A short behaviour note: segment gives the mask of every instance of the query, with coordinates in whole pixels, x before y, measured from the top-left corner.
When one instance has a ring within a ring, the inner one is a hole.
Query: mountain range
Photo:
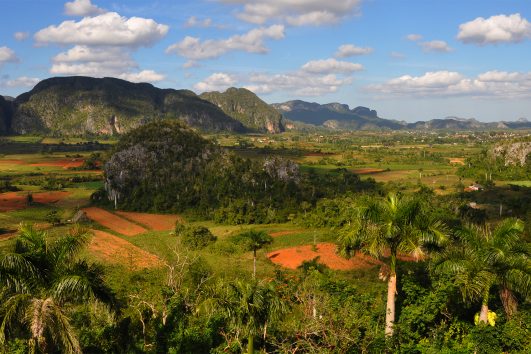
[[[531,123],[525,119],[509,122],[505,121],[486,123],[471,119],[452,117],[410,123],[379,117],[375,110],[361,106],[350,109],[349,105],[337,103],[320,104],[297,100],[269,105],[249,90],[241,88],[230,88],[223,92],[208,92],[198,95],[188,90],[161,89],[146,83],[134,83],[114,78],[96,78],[75,76],[51,78],[41,81],[30,91],[16,97],[0,96],[0,134],[22,134],[31,133],[57,135],[75,135],[98,134],[109,135],[123,133],[152,120],[163,119],[178,119],[197,129],[214,132],[257,132],[278,133],[287,129],[296,130],[469,130],[514,129],[531,129]]]

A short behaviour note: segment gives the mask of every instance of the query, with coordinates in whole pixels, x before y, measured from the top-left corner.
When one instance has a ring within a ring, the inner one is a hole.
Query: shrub
[[[179,223],[176,229],[176,234],[181,237],[181,242],[187,247],[194,250],[201,249],[216,241],[218,239],[213,235],[208,228],[201,226],[185,226]]]

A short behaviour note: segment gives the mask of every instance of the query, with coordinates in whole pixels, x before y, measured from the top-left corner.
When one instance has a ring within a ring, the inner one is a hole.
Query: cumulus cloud
[[[313,73],[329,74],[330,73],[344,73],[348,74],[357,71],[363,70],[363,66],[360,64],[343,61],[339,61],[330,57],[329,59],[319,60],[315,60],[308,62],[302,66],[302,70],[306,72]]]
[[[336,23],[358,11],[361,0],[330,0],[326,1],[318,0],[299,0],[295,1],[291,0],[218,0],[224,3],[243,5],[241,11],[237,12],[237,17],[242,20],[248,22],[261,25],[270,22],[282,22],[294,26],[317,26]]]
[[[142,71],[134,73],[125,73],[118,76],[120,78],[128,81],[135,82],[156,82],[161,81],[165,79],[165,76],[156,72],[152,70],[142,70]]]
[[[100,77],[109,76],[122,78],[129,81],[138,82],[154,82],[164,80],[164,75],[157,73],[152,70],[144,70],[139,72],[135,72],[138,68],[137,63],[131,58],[131,53],[128,49],[120,47],[93,47],[80,45],[72,48],[65,52],[60,53],[52,59],[53,64],[50,70],[50,74],[61,75],[76,75]]]
[[[14,62],[18,62],[19,60],[14,51],[6,46],[2,46],[1,48],[0,46],[0,67],[4,64],[9,62],[13,63]]]
[[[71,16],[89,16],[101,14],[105,13],[106,11],[92,4],[90,0],[75,0],[71,2],[66,2],[64,5],[64,14]]]
[[[153,19],[149,19],[137,17],[126,18],[114,12],[110,12],[93,17],[85,17],[79,21],[65,21],[57,26],[50,26],[39,31],[34,36],[36,42],[41,45],[51,43],[63,45],[74,44],[72,45],[119,46],[126,46],[133,47],[150,46],[162,38],[167,34],[169,27],[166,25],[157,23]]]
[[[202,20],[197,19],[195,16],[190,16],[185,23],[185,27],[199,27],[206,28],[212,26],[212,21],[210,18],[206,18]]]
[[[406,36],[406,39],[410,41],[418,41],[422,39],[423,37],[422,35],[418,34],[410,34]]]
[[[452,96],[490,97],[507,98],[518,98],[531,97],[531,72],[526,73],[514,72],[506,72],[493,70],[483,73],[474,78],[468,78],[457,72],[444,71],[428,72],[420,76],[414,76],[406,75],[389,80],[385,83],[368,86],[367,90],[378,95],[387,96],[445,97]]]
[[[220,91],[232,86],[242,86],[256,93],[267,94],[274,92],[287,92],[301,96],[317,96],[337,92],[341,87],[351,84],[353,80],[350,74],[354,71],[358,70],[357,63],[355,68],[350,67],[343,67],[343,64],[335,64],[344,62],[339,62],[334,59],[320,61],[318,60],[308,62],[295,71],[280,73],[256,72],[248,74],[238,74],[216,73],[195,85],[194,88],[198,91],[207,91],[216,90]]]
[[[5,87],[11,88],[26,87],[34,87],[40,80],[40,79],[32,77],[23,76],[18,78],[2,81],[0,81],[0,86]]]
[[[346,45],[341,45],[338,49],[335,54],[335,57],[340,58],[345,58],[360,55],[365,55],[369,54],[373,52],[373,48],[367,47],[358,47],[352,44],[344,44]]]
[[[460,25],[457,39],[465,43],[471,44],[483,45],[501,43],[513,43],[520,42],[531,37],[531,23],[529,22],[518,13],[510,15],[501,14],[487,18],[479,17],[473,20]]]
[[[195,84],[193,88],[199,92],[216,91],[222,91],[228,88],[233,86],[237,83],[237,79],[233,76],[229,74],[225,73],[214,73],[202,81]]]
[[[450,47],[447,42],[440,40],[431,40],[433,41],[428,41],[420,43],[419,44],[423,49],[426,52],[450,52],[454,49]]]
[[[241,35],[235,35],[226,39],[218,40],[207,40],[203,41],[199,38],[189,36],[185,37],[182,41],[169,46],[166,50],[166,54],[174,53],[193,61],[216,58],[230,51],[243,51],[253,53],[267,53],[268,49],[265,46],[264,41],[269,38],[278,40],[284,38],[284,25],[272,25],[272,26],[253,29],[246,33]]]
[[[28,38],[29,36],[29,32],[15,32],[13,36],[17,41],[22,41]]]

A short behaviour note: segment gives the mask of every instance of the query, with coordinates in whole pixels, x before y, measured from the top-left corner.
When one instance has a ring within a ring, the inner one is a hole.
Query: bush
[[[202,249],[217,240],[216,236],[213,235],[208,228],[201,226],[186,226],[179,223],[176,228],[176,234],[181,237],[181,242],[187,247],[194,250]]]

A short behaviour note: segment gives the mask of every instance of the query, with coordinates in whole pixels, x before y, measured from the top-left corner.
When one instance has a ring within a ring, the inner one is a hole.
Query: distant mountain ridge
[[[339,103],[320,104],[313,102],[307,102],[299,100],[270,104],[275,108],[287,119],[287,128],[297,129],[297,122],[303,123],[304,129],[307,130],[307,123],[315,126],[335,130],[450,130],[483,130],[506,129],[531,129],[531,122],[522,117],[516,121],[481,122],[473,118],[448,117],[440,119],[434,119],[427,121],[420,121],[412,123],[382,118],[378,116],[377,111],[361,106],[350,109],[348,105]]]
[[[58,135],[71,135],[98,134],[109,135],[126,132],[149,121],[159,119],[179,119],[191,126],[206,131],[246,132],[245,127],[238,121],[228,116],[216,106],[200,98],[190,90],[159,89],[148,83],[134,83],[114,78],[79,77],[59,77],[43,80],[30,91],[19,96],[12,102],[13,110],[9,130],[14,133],[42,133]]]
[[[241,122],[246,128],[260,132],[277,133],[284,131],[284,127],[282,121],[282,115],[275,109],[262,100],[252,92],[244,88],[236,88],[232,87],[223,92],[219,92],[215,91],[202,93],[199,97],[212,103],[219,107],[225,113],[229,116]]]

